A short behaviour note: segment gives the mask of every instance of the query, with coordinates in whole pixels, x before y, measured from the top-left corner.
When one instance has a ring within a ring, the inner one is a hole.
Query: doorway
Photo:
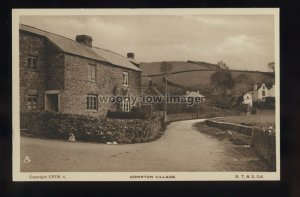
[[[59,95],[57,94],[46,94],[45,97],[45,109],[46,111],[59,112]]]

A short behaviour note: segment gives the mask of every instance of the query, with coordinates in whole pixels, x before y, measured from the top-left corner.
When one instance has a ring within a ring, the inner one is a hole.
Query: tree
[[[232,89],[234,86],[234,80],[228,66],[224,63],[221,61],[220,63],[219,61],[220,68],[211,76],[210,81],[212,85],[220,94],[220,95],[226,99],[227,102],[228,98],[228,89]]]
[[[167,98],[166,100],[167,92],[167,80],[168,82],[167,78],[171,73],[173,66],[171,63],[167,62],[162,62],[161,64],[160,71],[164,74],[165,82],[165,102],[164,117],[164,121],[166,124],[167,118]]]
[[[221,60],[220,62],[219,60],[217,64],[219,65],[219,68],[223,69],[227,69],[228,71],[229,67],[229,66],[225,64],[227,63],[225,63]]]
[[[163,73],[166,77],[166,75],[170,75],[173,68],[173,65],[169,62],[162,62],[161,65],[160,69],[161,73]]]
[[[269,64],[268,62],[268,67],[273,70],[274,74],[275,72],[275,62],[270,62]]]

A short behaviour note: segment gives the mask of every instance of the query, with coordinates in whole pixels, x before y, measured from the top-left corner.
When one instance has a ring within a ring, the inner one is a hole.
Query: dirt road
[[[202,120],[189,120],[171,123],[162,137],[156,141],[142,144],[111,145],[91,143],[61,141],[53,140],[47,140],[25,137],[21,137],[21,171],[32,172],[62,171],[67,172],[89,172],[116,171],[214,171],[260,171],[266,168],[254,153],[248,151],[246,155],[238,150],[242,147],[237,147],[231,144],[211,137],[196,130],[193,124]],[[30,159],[30,163],[22,162],[27,154]]]

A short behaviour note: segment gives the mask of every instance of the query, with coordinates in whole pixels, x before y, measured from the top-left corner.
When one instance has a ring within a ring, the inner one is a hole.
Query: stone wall
[[[139,72],[99,62],[84,58],[79,57],[72,55],[65,54],[65,90],[61,93],[60,98],[60,108],[62,113],[76,114],[80,114],[92,116],[105,116],[108,110],[116,110],[116,105],[109,103],[98,103],[98,111],[90,111],[86,109],[86,100],[87,94],[95,94],[99,96],[111,96],[115,94],[120,95],[124,95],[128,93],[134,96],[140,95],[140,87],[141,73]],[[90,64],[97,65],[96,74],[96,78],[95,82],[88,81],[88,77],[87,66]],[[128,87],[122,87],[122,72],[125,71],[129,73],[129,82]]]
[[[120,119],[98,118],[80,115],[66,114],[51,112],[21,112],[21,134],[28,136],[55,139],[68,140],[70,133],[73,132],[77,141],[84,141],[105,143],[109,142],[126,143],[138,143],[151,141],[160,137],[163,132],[163,121],[162,116],[156,115],[144,120],[138,119]]]
[[[64,68],[65,70],[64,61],[64,53],[59,50],[47,41],[46,52],[47,56],[46,57],[46,83],[46,89],[49,90],[63,90],[64,88]]]
[[[209,126],[216,127],[223,130],[233,130],[243,134],[251,136],[251,142],[250,146],[265,160],[274,168],[275,168],[276,164],[276,147],[275,132],[270,132],[270,130],[262,128],[253,127],[236,124],[232,123],[220,122],[210,120],[206,120],[206,124]]]
[[[242,134],[248,135],[250,136],[252,135],[253,127],[240,125],[238,124],[224,122],[220,122],[211,120],[206,120],[206,124],[209,126],[216,127],[223,130],[234,130]]]
[[[178,114],[168,114],[167,117],[167,121],[170,122],[174,121],[187,120],[198,119],[197,113],[180,113]]]
[[[37,108],[30,110],[39,111],[44,110],[44,104],[45,82],[45,69],[46,65],[45,52],[46,41],[45,38],[37,36],[21,31],[20,30],[19,43],[19,59],[20,93],[20,109],[28,111],[27,107],[27,103],[28,95],[36,95],[38,98],[37,104]],[[34,56],[37,58],[38,66],[37,70],[32,70],[28,68],[28,56]]]
[[[268,130],[260,128],[254,128],[253,130],[251,147],[253,147],[255,151],[265,159],[271,165],[275,168],[276,164],[276,143],[275,132],[269,132]]]
[[[87,94],[95,94],[99,96],[111,96],[115,94],[123,96],[130,94],[134,96],[140,95],[141,89],[141,72],[128,69],[107,63],[93,60],[65,53],[57,48],[45,38],[28,32],[20,31],[20,80],[20,105],[22,111],[41,111],[45,110],[45,91],[50,90],[59,90],[59,109],[61,113],[75,114],[79,114],[91,116],[105,116],[108,110],[113,111],[117,109],[117,105],[110,103],[98,103],[98,109],[93,111],[87,109]],[[27,109],[27,99],[28,95],[38,95],[38,104],[37,109]],[[96,81],[92,82],[88,80],[88,71],[87,67],[90,63],[96,65]],[[38,60],[38,68],[36,71],[28,69],[28,55],[36,56]],[[122,87],[122,74],[124,71],[128,72],[129,82],[128,87]]]

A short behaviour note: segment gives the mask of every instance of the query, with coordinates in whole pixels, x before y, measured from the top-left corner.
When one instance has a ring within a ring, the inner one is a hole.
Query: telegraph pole
[[[165,77],[165,103],[164,118],[164,122],[166,125],[167,119],[167,74]]]

